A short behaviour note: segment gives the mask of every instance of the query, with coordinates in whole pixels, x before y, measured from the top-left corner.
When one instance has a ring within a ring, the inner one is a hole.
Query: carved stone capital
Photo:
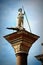
[[[20,43],[16,45],[13,45],[14,51],[15,49],[15,53],[28,53],[29,47],[28,47],[25,45],[21,43],[20,45]]]

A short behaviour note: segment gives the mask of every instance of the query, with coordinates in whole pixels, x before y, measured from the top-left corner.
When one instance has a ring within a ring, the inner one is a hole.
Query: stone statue
[[[22,8],[21,8],[17,11],[19,12],[18,17],[18,22],[17,27],[13,27],[7,28],[7,29],[20,31],[20,30],[24,30],[23,26],[23,22],[24,16],[25,13],[22,13]]]
[[[21,8],[17,11],[19,12],[18,17],[18,28],[23,28],[23,23],[24,17],[24,13],[22,13],[22,8]]]

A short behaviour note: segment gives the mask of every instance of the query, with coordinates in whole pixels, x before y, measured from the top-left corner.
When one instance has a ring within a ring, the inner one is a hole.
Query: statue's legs
[[[21,27],[21,22],[19,21],[18,23],[18,27]]]

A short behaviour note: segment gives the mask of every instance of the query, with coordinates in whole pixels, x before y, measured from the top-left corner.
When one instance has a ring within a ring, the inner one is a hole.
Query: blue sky
[[[34,43],[30,49],[29,53],[27,54],[29,54],[28,57],[28,65],[41,65],[41,63],[33,56],[35,56],[41,53],[41,44],[43,41],[43,6],[42,8],[43,4],[43,0],[1,0],[0,3],[0,37],[1,35],[0,42],[0,65],[15,65],[16,63],[16,58],[14,50],[8,41],[7,41],[2,37],[8,34],[15,32],[13,31],[5,29],[8,27],[15,27],[17,22],[18,9],[22,7],[22,5],[23,5],[27,15],[31,28],[32,32],[33,33],[40,36],[40,39],[39,39]],[[29,31],[28,25],[24,16],[24,28]]]

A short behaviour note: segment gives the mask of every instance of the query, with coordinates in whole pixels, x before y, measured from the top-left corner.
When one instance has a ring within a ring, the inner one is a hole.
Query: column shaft
[[[19,65],[27,65],[27,55],[29,54],[23,53],[17,53],[16,56],[16,60],[17,60],[16,64]]]

